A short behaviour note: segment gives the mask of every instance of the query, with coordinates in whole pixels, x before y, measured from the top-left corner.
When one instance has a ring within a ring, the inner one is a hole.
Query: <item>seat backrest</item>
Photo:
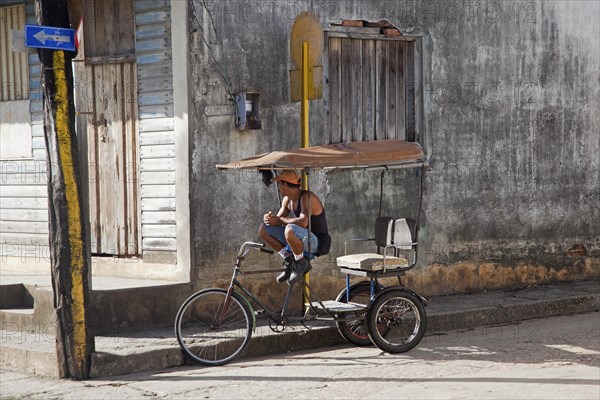
[[[388,245],[393,243],[394,225],[394,219],[391,217],[378,217],[375,222],[375,241],[376,245],[380,247],[384,247]]]
[[[416,242],[416,224],[414,220],[406,218],[402,218],[396,220],[394,224],[394,228],[393,243],[407,243]],[[412,249],[413,245],[407,245],[405,246],[399,246],[399,248],[404,250],[408,250]]]

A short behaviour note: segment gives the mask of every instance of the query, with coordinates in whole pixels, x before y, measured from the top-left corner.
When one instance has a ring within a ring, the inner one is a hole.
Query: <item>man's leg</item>
[[[285,231],[285,237],[287,242],[290,246],[294,255],[295,261],[292,273],[289,279],[289,283],[294,283],[302,278],[303,275],[310,271],[311,267],[309,261],[305,258],[303,254],[308,248],[305,249],[304,242],[308,241],[309,231],[296,225],[287,225]],[[311,246],[311,251],[316,253],[318,244],[315,236],[311,233],[311,238],[310,242]]]
[[[286,246],[279,240],[268,232],[266,227],[264,223],[260,225],[259,232],[259,236],[272,248],[276,251],[279,252]],[[273,228],[275,227],[270,227]],[[268,229],[271,230],[273,229]]]
[[[285,240],[290,246],[294,254],[299,257],[304,255],[302,253],[309,253],[309,247],[308,242],[309,234],[308,229],[292,224],[286,226],[285,231]],[[314,233],[310,233],[310,253],[317,254],[318,250],[318,240]]]
[[[285,241],[284,226],[272,226],[263,224],[262,223],[259,229],[259,235],[264,241],[284,258],[284,264],[285,270],[275,278],[278,283],[286,281],[289,277],[291,273],[291,265],[293,259],[285,249],[284,251],[285,246],[281,241]]]
[[[299,255],[303,255],[303,244],[301,240],[297,237],[293,230],[292,225],[287,225],[285,229],[285,237],[286,241],[290,246],[295,256]]]

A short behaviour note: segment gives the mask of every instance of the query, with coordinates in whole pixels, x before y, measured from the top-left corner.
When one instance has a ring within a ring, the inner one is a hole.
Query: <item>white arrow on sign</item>
[[[43,44],[45,44],[46,40],[49,40],[57,42],[70,42],[70,37],[68,36],[56,35],[51,35],[47,34],[43,30],[33,35],[37,40]]]

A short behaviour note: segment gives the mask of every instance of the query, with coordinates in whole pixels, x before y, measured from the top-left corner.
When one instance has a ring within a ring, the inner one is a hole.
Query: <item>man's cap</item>
[[[273,182],[283,181],[294,185],[299,185],[301,181],[301,178],[299,174],[294,170],[284,170],[276,177],[270,180]]]

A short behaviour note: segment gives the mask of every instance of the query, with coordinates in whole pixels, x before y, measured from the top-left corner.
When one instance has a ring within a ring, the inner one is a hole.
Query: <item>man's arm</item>
[[[289,199],[287,196],[282,199],[282,203],[277,215],[273,215],[271,211],[264,215],[263,219],[264,223],[270,225],[274,226],[285,225],[281,218],[285,218],[289,213],[288,205]]]
[[[289,204],[289,199],[286,195],[282,200],[282,201],[280,209],[277,214],[277,217],[286,217],[289,213],[288,202]]]

